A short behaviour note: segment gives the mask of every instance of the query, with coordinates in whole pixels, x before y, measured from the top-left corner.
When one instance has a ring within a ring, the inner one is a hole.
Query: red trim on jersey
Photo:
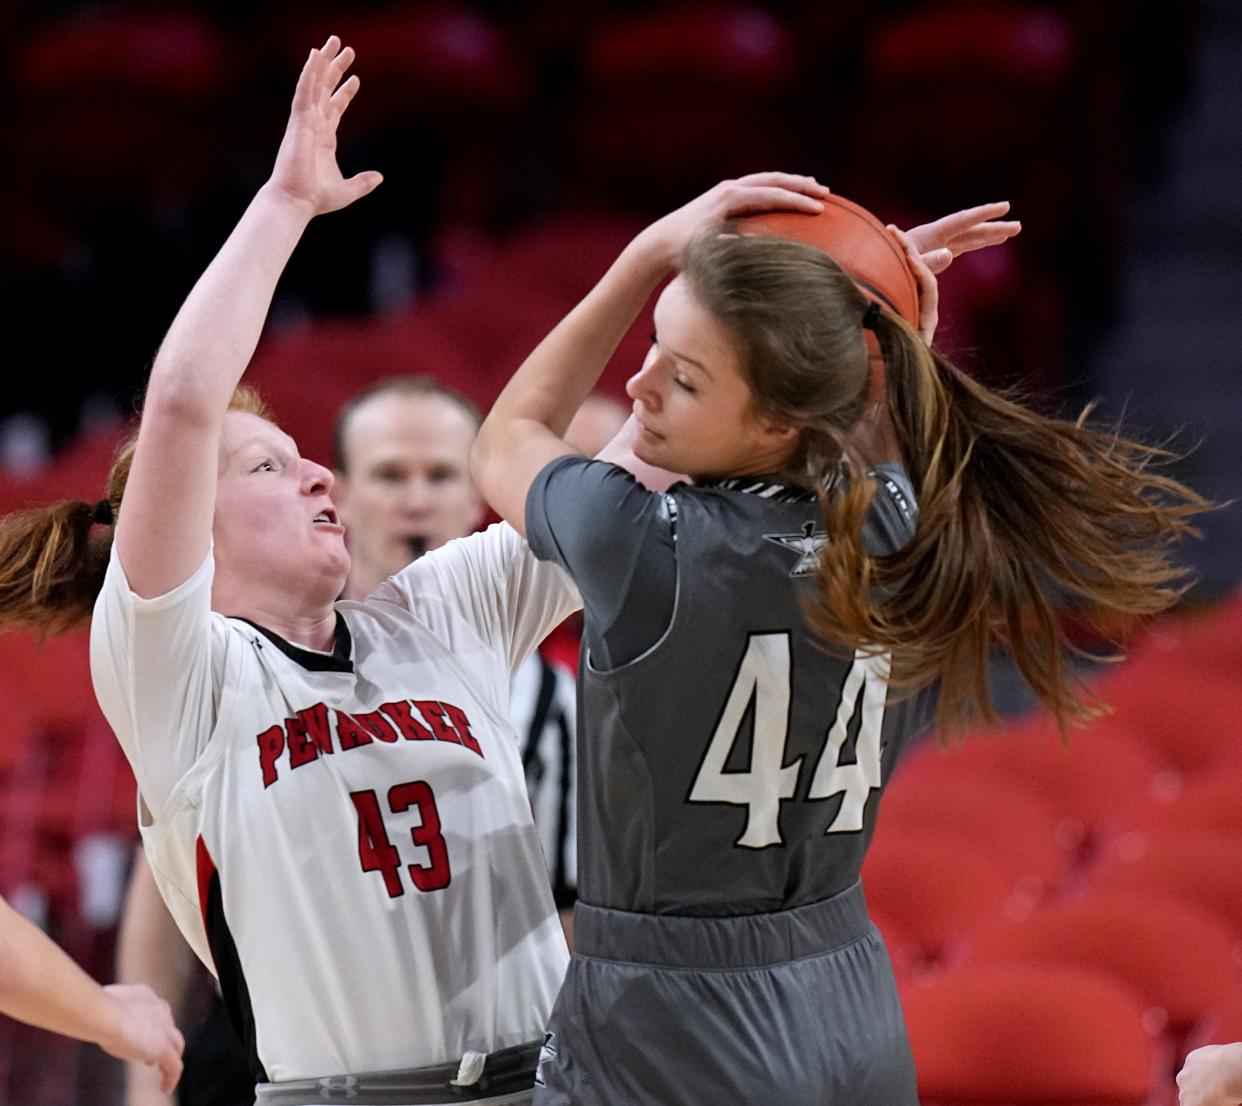
[[[208,929],[208,901],[213,878],[217,876],[217,867],[207,848],[201,835],[196,838],[196,868],[200,910],[203,919],[204,929]]]
[[[554,628],[541,645],[539,650],[547,660],[553,663],[561,664],[576,676],[581,646],[582,626],[581,613],[575,613]]]

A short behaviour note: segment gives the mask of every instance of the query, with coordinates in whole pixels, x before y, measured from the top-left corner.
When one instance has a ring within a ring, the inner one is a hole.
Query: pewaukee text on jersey
[[[258,734],[256,738],[264,787],[268,787],[278,779],[280,758],[288,752],[288,769],[296,769],[325,756],[358,748],[376,741],[391,744],[401,741],[439,741],[460,745],[483,758],[484,754],[473,734],[466,714],[457,706],[437,700],[400,700],[383,704],[374,711],[352,714],[317,703]]]

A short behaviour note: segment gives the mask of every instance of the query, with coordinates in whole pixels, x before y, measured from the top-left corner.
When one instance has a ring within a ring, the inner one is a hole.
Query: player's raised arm
[[[315,215],[341,209],[372,190],[382,179],[375,171],[344,178],[336,163],[336,132],[341,117],[358,87],[358,76],[345,77],[354,53],[334,36],[309,55],[298,82],[286,131],[270,179],[258,192],[227,241],[192,290],[172,324],[157,355],[148,384],[134,460],[116,530],[118,552],[132,589],[144,598],[163,594],[189,577],[202,562],[210,545],[220,432],[230,398],[256,347],[277,281],[307,225]]]
[[[584,300],[535,348],[500,395],[481,428],[471,455],[471,474],[484,497],[503,518],[524,534],[526,495],[536,476],[552,459],[574,451],[563,439],[564,431],[586,395],[591,391],[616,347],[661,279],[668,275],[695,234],[726,218],[766,210],[820,211],[828,189],[808,177],[777,173],[761,173],[722,183],[644,230],[631,242]]]

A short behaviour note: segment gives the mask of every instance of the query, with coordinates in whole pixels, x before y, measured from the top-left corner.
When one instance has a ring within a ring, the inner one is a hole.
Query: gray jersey
[[[901,742],[916,723],[913,703],[889,700],[885,658],[831,656],[807,631],[802,604],[813,592],[815,563],[826,536],[814,495],[760,478],[673,487],[667,495],[648,492],[613,465],[561,457],[540,474],[527,501],[528,538],[537,555],[560,562],[584,594],[587,651],[580,669],[579,894],[583,902],[619,910],[672,914],[731,915],[775,911],[823,900],[855,883],[872,830],[878,801]],[[903,470],[887,465],[876,472],[877,494],[864,537],[873,552],[895,549],[912,534],[917,509]],[[648,640],[640,653],[631,647],[645,632]]]

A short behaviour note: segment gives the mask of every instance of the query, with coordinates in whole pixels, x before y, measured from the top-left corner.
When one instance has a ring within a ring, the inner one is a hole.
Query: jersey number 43
[[[409,878],[417,890],[424,892],[442,890],[452,881],[449,858],[433,791],[426,781],[410,781],[390,787],[386,798],[392,814],[402,814],[417,809],[420,821],[409,830],[413,845],[426,855],[426,863],[410,863],[406,867]],[[401,877],[402,855],[389,838],[379,798],[373,789],[349,794],[358,815],[358,847],[360,863],[364,872],[380,871],[389,897],[397,897],[406,893]]]
[[[789,632],[751,634],[734,682],[687,799],[697,803],[723,803],[747,807],[746,827],[735,845],[755,849],[784,844],[780,827],[781,801],[794,799],[804,757],[784,764],[791,702],[791,653]],[[824,833],[861,831],[866,803],[872,790],[881,786],[881,733],[887,693],[888,658],[858,652],[846,675],[836,716],[828,731],[805,797],[813,801],[843,795],[841,805]],[[725,768],[753,700],[753,738],[748,769]],[[860,714],[853,763],[840,763],[841,753],[856,713]]]

